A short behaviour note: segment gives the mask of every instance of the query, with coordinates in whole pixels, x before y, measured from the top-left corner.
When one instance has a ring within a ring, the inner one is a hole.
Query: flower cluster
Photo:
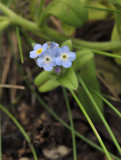
[[[50,71],[54,68],[53,67],[57,66],[56,68],[58,68],[58,66],[63,66],[64,68],[68,68],[71,67],[72,63],[76,58],[76,54],[74,52],[70,52],[68,47],[67,46],[63,46],[61,49],[59,46],[60,45],[54,42],[49,42],[42,45],[40,44],[36,44],[34,47],[34,50],[30,52],[30,58],[32,58],[36,59],[36,62],[39,67],[43,67],[45,71]]]

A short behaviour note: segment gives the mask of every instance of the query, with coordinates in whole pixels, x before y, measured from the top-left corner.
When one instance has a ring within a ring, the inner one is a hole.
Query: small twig
[[[60,21],[55,18],[54,16],[50,16],[50,19],[54,24],[57,28],[59,32],[63,33],[62,27]]]
[[[6,83],[6,81],[10,67],[11,57],[11,55],[12,57],[11,52],[10,49],[6,50],[7,56],[5,61],[3,70],[2,74],[1,83]],[[2,95],[2,89],[0,89],[0,98]],[[7,65],[6,66],[6,64],[7,64]]]
[[[0,84],[0,88],[12,88],[24,90],[26,88],[24,86],[20,86],[11,84]]]

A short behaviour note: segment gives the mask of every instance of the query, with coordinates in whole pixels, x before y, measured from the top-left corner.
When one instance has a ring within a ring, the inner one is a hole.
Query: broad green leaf
[[[57,80],[60,84],[61,85],[64,87],[69,88],[67,89],[77,90],[78,86],[78,81],[74,71],[72,67],[70,68],[66,71],[64,75],[57,79]]]
[[[89,50],[88,49],[84,49],[84,50],[77,51],[76,54],[76,59],[73,63],[73,67],[75,71],[76,70],[81,69],[79,68],[83,66],[83,65],[88,63],[90,59],[92,59],[94,57],[93,53]]]
[[[108,12],[109,11],[105,12],[107,11],[103,12],[101,11],[97,9],[97,10],[92,9],[88,9],[88,19],[91,20],[101,20],[106,19]],[[104,5],[98,2],[94,1],[95,2],[91,1],[89,4],[91,5],[89,6],[92,6],[96,8],[101,8],[106,9],[108,8]]]
[[[49,78],[49,76],[51,72],[45,71],[41,72],[34,80],[34,84],[37,86],[39,86],[43,84],[44,82],[45,84],[45,80],[46,82]]]
[[[88,89],[93,89],[97,91],[99,93],[100,93],[100,89],[96,76],[96,72],[94,60],[94,59],[93,55],[88,61],[88,62],[84,64],[81,68],[80,75],[83,80],[85,83]],[[86,110],[89,116],[93,122],[99,122],[100,120],[100,119],[92,103],[88,97],[84,90],[81,86],[79,86],[78,93],[79,98]],[[96,96],[92,93],[92,95],[99,107],[101,112],[103,113],[103,105],[102,100],[101,100]]]
[[[68,46],[71,52],[72,50],[72,41],[70,40],[65,41],[64,43],[62,43],[61,47],[66,46]]]
[[[73,36],[73,34],[74,34],[76,29],[75,28],[75,27],[69,25],[64,23],[62,23],[62,28],[65,35],[69,36]]]
[[[80,0],[53,0],[55,1],[51,2],[45,10],[42,16],[41,18],[40,16],[40,25],[42,25],[47,17],[51,15],[55,16],[56,17],[63,22],[69,25],[76,27],[82,26],[87,20],[88,17],[87,12],[88,14],[87,10],[81,2]]]
[[[49,79],[49,80],[44,83],[44,84],[40,86],[38,90],[41,92],[47,92],[54,89],[60,85],[60,83],[55,79]]]
[[[9,26],[10,22],[9,20],[3,20],[5,21],[1,21],[0,24],[0,32],[1,32]]]

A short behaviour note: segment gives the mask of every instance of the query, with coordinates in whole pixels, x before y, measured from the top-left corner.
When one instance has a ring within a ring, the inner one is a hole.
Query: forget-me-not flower
[[[70,52],[68,47],[66,46],[61,47],[63,48],[57,48],[56,50],[56,54],[55,61],[57,65],[61,66],[61,65],[66,68],[72,67],[71,66],[72,64],[72,60],[73,62],[76,58],[76,54],[74,52]]]
[[[30,58],[35,58],[39,56],[45,51],[47,50],[48,46],[48,44],[46,43],[42,44],[44,45],[38,44],[37,43],[34,47],[34,50],[30,52]]]
[[[37,63],[39,67],[43,67],[45,71],[51,71],[53,68],[53,66],[56,66],[55,60],[55,56],[56,54],[55,50],[51,49],[46,50],[45,52],[43,52],[42,56],[41,54],[37,60]]]
[[[53,48],[54,49],[59,47],[59,44],[54,42],[51,42],[50,47],[51,48]]]

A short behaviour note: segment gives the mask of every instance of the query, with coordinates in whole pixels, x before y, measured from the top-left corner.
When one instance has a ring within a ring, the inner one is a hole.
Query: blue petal
[[[76,54],[73,52],[69,52],[69,56],[68,60],[70,61],[74,61],[76,58]]]
[[[50,71],[54,68],[49,64],[43,64],[43,67],[45,71]]]
[[[40,67],[43,67],[43,59],[42,58],[38,58],[36,62],[38,63],[36,64]]]
[[[69,52],[69,47],[68,46],[64,46],[61,48],[63,51],[64,52]]]
[[[31,51],[30,54],[30,58],[36,58],[38,56],[35,51]]]
[[[56,55],[57,57],[60,56],[61,52],[62,54],[63,52],[62,48],[59,48],[59,47],[55,49]]]
[[[52,60],[50,64],[53,66],[57,66],[57,65],[53,59],[53,62]]]
[[[67,68],[71,67],[72,63],[72,62],[67,61],[63,61],[62,64],[63,67]]]
[[[55,57],[56,53],[56,51],[52,49],[48,49],[48,52],[51,57]]]
[[[44,51],[48,48],[48,44],[46,43],[44,43],[42,47],[42,48]]]
[[[55,57],[55,63],[60,66],[62,63],[62,59],[61,61],[60,57]]]
[[[37,50],[42,48],[41,44],[37,44],[34,46],[34,50]]]

